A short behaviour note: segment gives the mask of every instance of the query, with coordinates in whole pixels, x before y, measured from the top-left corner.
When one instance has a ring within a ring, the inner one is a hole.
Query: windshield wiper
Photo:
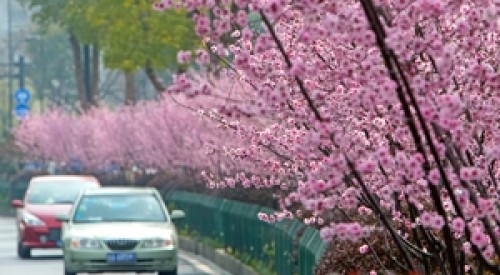
[[[115,219],[103,220],[103,222],[162,222],[165,220],[161,220],[145,219],[127,219],[123,218],[125,219]]]
[[[72,204],[75,202],[72,200],[62,200],[60,201],[56,201],[51,204]]]
[[[102,220],[73,220],[74,223],[96,223],[103,222]]]

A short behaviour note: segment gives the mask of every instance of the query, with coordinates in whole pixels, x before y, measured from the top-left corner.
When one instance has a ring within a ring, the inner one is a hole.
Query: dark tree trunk
[[[152,67],[149,61],[148,61],[144,69],[147,76],[150,81],[154,87],[157,92],[158,93],[162,93],[166,88],[164,85],[158,77]]]
[[[74,60],[74,66],[75,66],[74,70],[78,93],[82,109],[84,110],[88,109],[89,105],[87,99],[85,89],[84,77],[83,72],[83,68],[80,43],[74,34],[70,31],[69,41],[72,49]]]
[[[100,62],[99,64],[100,58],[100,54],[99,56],[100,51],[98,45],[94,43],[93,47],[92,58],[92,91],[91,96],[92,94],[92,100],[91,104],[97,106],[100,97],[99,86]]]
[[[135,73],[133,73],[125,72],[125,104],[131,105],[135,104],[136,100],[136,90],[134,80]]]

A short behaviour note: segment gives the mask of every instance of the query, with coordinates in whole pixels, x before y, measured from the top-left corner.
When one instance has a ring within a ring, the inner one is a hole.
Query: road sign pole
[[[7,126],[6,131],[12,127],[12,116],[15,115],[19,119],[26,117],[30,110],[29,103],[31,96],[29,91],[25,89],[25,61],[24,56],[21,55],[18,61],[9,65],[9,74],[5,75],[0,75],[0,77],[8,77],[9,81],[9,88],[7,101],[9,110],[7,115],[4,118],[6,122]],[[19,88],[14,94],[12,93],[13,83],[12,78],[18,78],[19,82]],[[18,66],[18,73],[15,75],[12,69],[13,66]],[[14,107],[13,99],[17,100],[16,101],[17,105]]]
[[[24,89],[25,83],[25,67],[24,56],[21,55],[19,58],[19,89]]]

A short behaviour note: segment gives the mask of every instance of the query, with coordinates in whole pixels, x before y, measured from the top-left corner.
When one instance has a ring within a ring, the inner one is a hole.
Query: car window
[[[78,223],[101,222],[134,222],[138,221],[147,222],[160,222],[168,220],[160,201],[152,194],[120,194],[118,195],[86,195],[81,198],[75,209],[73,217],[73,222]]]
[[[96,183],[89,181],[70,181],[64,182],[58,181],[56,182],[49,182],[37,183],[32,185],[28,188],[27,195],[27,202],[30,204],[73,204],[80,192],[84,189],[96,187]]]

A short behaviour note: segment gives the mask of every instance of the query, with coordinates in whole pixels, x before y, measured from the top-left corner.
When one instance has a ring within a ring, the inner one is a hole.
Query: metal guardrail
[[[315,266],[319,262],[326,247],[317,230],[306,225],[296,220],[288,220],[277,223],[267,223],[259,220],[256,215],[260,212],[273,213],[272,209],[250,204],[193,193],[176,191],[167,195],[166,202],[177,209],[183,209],[186,213],[186,218],[178,223],[179,230],[185,228],[195,231],[203,237],[207,237],[223,244],[225,248],[245,254],[267,265],[278,275],[309,275],[313,274]]]
[[[18,179],[20,180],[15,180],[15,184],[11,185],[10,181],[0,181],[0,215],[11,216],[15,214],[15,209],[11,207],[11,203],[12,199],[23,199],[24,195],[26,191],[29,180],[23,179]]]
[[[11,211],[10,207],[9,188],[8,182],[0,181],[0,215],[10,215],[12,211]]]

